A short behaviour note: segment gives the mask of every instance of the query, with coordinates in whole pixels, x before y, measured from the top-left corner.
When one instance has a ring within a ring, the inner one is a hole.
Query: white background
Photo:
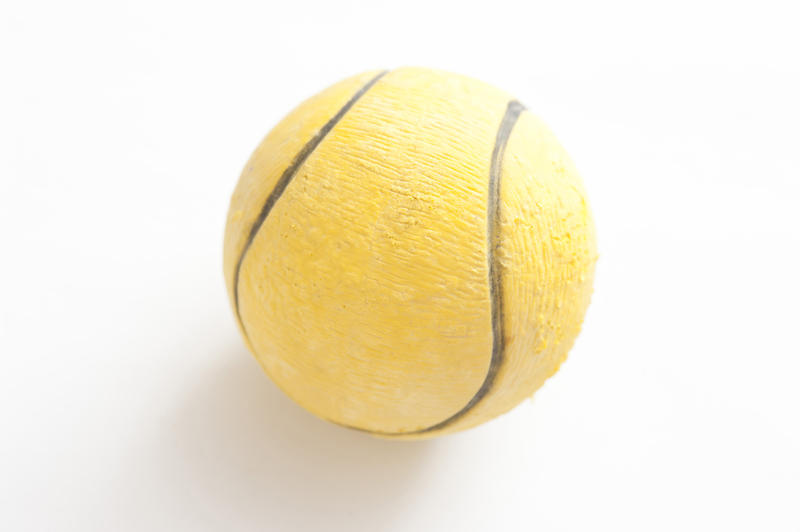
[[[0,530],[216,530],[531,530],[800,530],[800,348],[798,344],[800,123],[797,15],[791,2],[483,2],[478,4],[423,2],[32,2],[16,0],[0,8]],[[504,417],[471,431],[422,443],[381,441],[319,421],[286,399],[260,371],[240,340],[227,302],[221,270],[223,228],[229,196],[248,155],[277,120],[298,102],[335,81],[363,70],[407,65],[431,66],[482,78],[514,94],[553,127],[583,174],[595,214],[600,247],[595,296],[581,336],[562,370],[535,397]]]

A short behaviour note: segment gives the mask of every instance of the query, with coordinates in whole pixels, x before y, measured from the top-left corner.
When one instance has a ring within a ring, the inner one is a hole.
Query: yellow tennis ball
[[[469,428],[508,411],[533,392],[560,367],[578,332],[590,299],[596,251],[594,229],[582,183],[570,159],[546,126],[507,93],[467,77],[422,68],[404,68],[387,72],[367,72],[339,82],[299,105],[266,136],[247,164],[231,200],[225,236],[224,269],[233,310],[247,344],[270,378],[293,399],[316,415],[345,426],[388,437],[422,438]]]

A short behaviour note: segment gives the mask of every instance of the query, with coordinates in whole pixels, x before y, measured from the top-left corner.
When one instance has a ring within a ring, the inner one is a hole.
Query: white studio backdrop
[[[388,530],[800,530],[800,344],[798,340],[800,124],[797,10],[791,2],[313,2],[309,3],[11,2],[0,13],[0,530]],[[600,252],[593,303],[570,359],[531,401],[481,428],[431,441],[407,443],[378,440],[319,421],[284,397],[259,370],[237,333],[221,279],[222,235],[229,196],[248,155],[276,121],[299,101],[339,79],[366,69],[424,65],[471,75],[510,91],[552,127],[582,172],[596,218]]]

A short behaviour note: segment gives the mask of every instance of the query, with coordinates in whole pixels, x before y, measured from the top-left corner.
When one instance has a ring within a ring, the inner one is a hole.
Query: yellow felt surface
[[[379,72],[373,71],[351,77],[336,84],[303,102],[276,125],[259,144],[246,165],[232,196],[227,220],[224,244],[224,271],[230,298],[233,303],[234,269],[248,237],[250,228],[281,174],[295,156],[312,137],[348,100],[357,90]]]
[[[431,427],[460,411],[482,386],[490,363],[492,348],[491,297],[488,279],[487,206],[490,161],[499,125],[511,96],[470,78],[429,70],[407,68],[389,72],[364,94],[302,164],[254,238],[239,271],[239,310],[251,350],[272,379],[297,402],[323,418],[373,432],[398,435]],[[503,281],[505,358],[490,392],[467,413],[439,431],[419,434],[428,436],[476,425],[509,409],[534,391],[558,367],[578,332],[589,299],[595,256],[594,233],[580,180],[562,148],[543,125],[528,112],[523,112],[508,139],[501,177],[499,259]],[[225,273],[232,296],[235,267],[254,222],[274,184],[299,150],[376,71],[342,81],[301,105],[270,133],[252,157],[233,196],[226,232]]]
[[[470,413],[451,427],[455,429],[473,426],[507,411],[529,396],[558,370],[579,331],[592,291],[594,267],[597,257],[594,228],[582,182],[571,160],[547,126],[528,111],[522,113],[511,134],[504,157],[501,186],[501,235],[498,253],[503,281],[504,315],[506,346],[503,361],[490,394],[473,408]]]

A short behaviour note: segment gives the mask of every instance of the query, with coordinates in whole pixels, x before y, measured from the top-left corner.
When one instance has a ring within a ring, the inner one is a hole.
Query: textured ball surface
[[[387,72],[367,72],[337,83],[298,106],[271,131],[254,152],[233,194],[227,222],[224,254],[227,288],[242,334],[260,364],[277,385],[306,409],[333,422],[384,436],[419,438],[465,429],[502,414],[533,393],[560,366],[578,333],[590,298],[596,252],[594,229],[582,183],[569,157],[546,126],[507,93],[470,78],[427,69],[405,68]]]

